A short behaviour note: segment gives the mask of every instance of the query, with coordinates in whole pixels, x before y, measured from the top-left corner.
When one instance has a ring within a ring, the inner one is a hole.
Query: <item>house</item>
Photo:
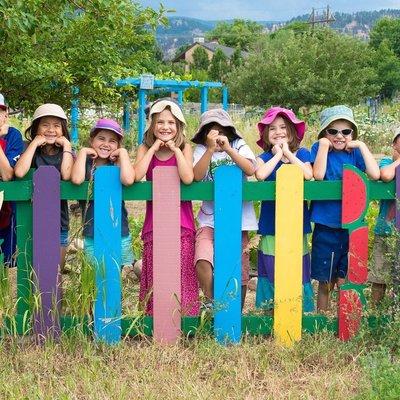
[[[225,55],[229,60],[235,52],[235,48],[229,47],[222,45],[215,41],[209,42],[204,42],[204,38],[196,38],[195,42],[183,52],[175,57],[172,61],[175,62],[185,62],[186,65],[185,68],[188,72],[189,68],[189,65],[193,63],[193,53],[198,47],[202,47],[206,52],[210,61],[212,60],[213,56],[217,49],[220,49]],[[241,54],[243,58],[247,58],[249,53],[241,50]]]

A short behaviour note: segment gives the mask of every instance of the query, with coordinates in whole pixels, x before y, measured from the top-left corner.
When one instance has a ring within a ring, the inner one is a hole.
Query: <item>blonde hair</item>
[[[286,130],[288,139],[288,146],[291,152],[296,152],[299,148],[300,140],[297,136],[297,131],[295,125],[288,119],[284,115],[279,115],[284,121],[286,126]],[[263,140],[263,149],[267,152],[271,150],[273,146],[269,141],[268,137],[269,129],[269,125],[266,125],[264,129],[262,138]]]
[[[178,119],[175,116],[172,112],[170,107],[168,106],[163,110],[168,109],[171,113],[175,121],[177,128],[177,132],[174,138],[175,146],[180,148],[182,150],[184,149],[186,142],[185,127],[183,123]],[[144,143],[149,149],[153,145],[156,139],[154,133],[156,124],[160,113],[155,113],[150,116],[150,123],[149,127],[145,133],[144,138]]]

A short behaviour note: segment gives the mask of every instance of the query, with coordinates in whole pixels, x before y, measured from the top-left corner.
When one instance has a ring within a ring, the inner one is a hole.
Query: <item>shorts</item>
[[[369,269],[369,273],[368,278],[369,282],[373,283],[382,284],[386,284],[390,283],[392,266],[394,259],[390,255],[390,246],[388,242],[393,238],[389,236],[383,236],[375,235],[373,250],[372,261],[373,265]]]
[[[311,278],[319,281],[320,282],[328,283],[338,278],[344,278],[347,276],[348,266],[349,240],[349,234],[347,229],[333,228],[320,224],[315,223],[312,240],[311,267]]]
[[[60,231],[60,246],[63,247],[67,247],[68,245],[68,230],[62,229]]]
[[[200,260],[204,260],[209,262],[213,268],[214,260],[214,229],[210,227],[206,226],[198,229],[196,233],[195,250],[195,264]],[[250,262],[250,257],[249,250],[247,249],[249,241],[248,232],[246,231],[242,231],[242,285],[246,286],[249,280]]]
[[[126,236],[121,237],[121,266],[134,264],[135,260],[132,249],[131,235]],[[94,259],[94,238],[84,236],[84,248],[86,256],[90,258]]]

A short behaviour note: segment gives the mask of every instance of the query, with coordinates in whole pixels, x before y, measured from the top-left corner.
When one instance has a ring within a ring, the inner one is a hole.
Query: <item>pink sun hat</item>
[[[270,107],[265,113],[263,117],[257,125],[260,137],[260,139],[256,142],[262,149],[264,144],[263,135],[266,126],[271,124],[275,119],[276,117],[281,115],[284,116],[291,121],[294,125],[297,133],[297,137],[300,141],[303,139],[306,128],[306,123],[303,121],[298,119],[292,111],[288,109],[280,107]]]

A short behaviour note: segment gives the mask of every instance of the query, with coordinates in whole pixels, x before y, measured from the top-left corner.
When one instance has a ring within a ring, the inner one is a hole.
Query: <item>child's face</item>
[[[99,158],[104,159],[109,159],[112,152],[119,148],[119,140],[118,136],[115,132],[108,130],[99,130],[96,134],[91,140],[91,146],[97,153]]]
[[[8,114],[7,110],[0,109],[0,129],[6,122],[7,124],[8,118]]]
[[[272,146],[276,145],[280,145],[283,143],[287,143],[288,141],[288,135],[286,123],[284,119],[279,116],[269,125],[268,130],[268,141]]]
[[[344,120],[337,120],[332,122],[325,131],[325,137],[331,142],[333,150],[340,151],[345,150],[347,143],[351,141],[353,135],[352,133],[353,129],[352,124],[348,121]],[[347,134],[349,130],[351,130],[351,133]]]
[[[393,156],[394,160],[398,159],[400,155],[400,134],[396,139],[393,144]]]
[[[164,109],[163,111],[156,116],[156,120],[154,132],[155,137],[165,142],[169,141],[174,139],[177,133],[177,124],[175,118],[172,113],[168,109]]]
[[[218,131],[218,133],[220,136],[224,136],[229,137],[229,130],[225,127],[224,127],[217,123],[213,123],[210,127],[208,131],[208,133],[212,131]],[[225,151],[219,146],[218,140],[216,146],[216,151],[219,152]]]
[[[41,118],[38,125],[37,135],[45,136],[47,144],[55,144],[56,138],[63,136],[62,125],[62,120],[59,118],[50,116],[46,116]]]

